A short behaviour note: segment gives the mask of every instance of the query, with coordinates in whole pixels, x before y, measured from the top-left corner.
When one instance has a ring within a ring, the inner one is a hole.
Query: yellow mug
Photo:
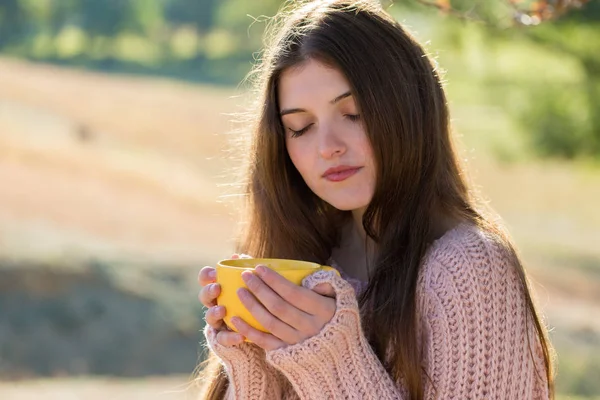
[[[237,332],[231,321],[231,317],[238,316],[251,326],[266,333],[267,331],[252,315],[242,303],[237,294],[237,290],[242,287],[247,288],[242,278],[241,273],[247,270],[252,271],[258,265],[265,265],[296,285],[301,285],[303,279],[312,273],[323,270],[330,270],[335,271],[339,276],[339,272],[336,269],[329,266],[323,266],[317,263],[308,262],[297,260],[258,258],[245,258],[241,259],[229,259],[218,262],[216,269],[217,276],[215,281],[221,285],[221,292],[217,299],[217,305],[223,305],[226,310],[226,314],[223,320],[229,328]]]

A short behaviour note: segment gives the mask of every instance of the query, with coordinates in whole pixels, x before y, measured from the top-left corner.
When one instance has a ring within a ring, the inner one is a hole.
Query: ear
[[[323,283],[316,285],[312,290],[317,293],[324,296],[332,298],[336,298],[336,294],[332,286],[328,283]]]

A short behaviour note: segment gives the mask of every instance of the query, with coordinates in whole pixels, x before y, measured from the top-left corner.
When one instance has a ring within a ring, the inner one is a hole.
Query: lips
[[[328,169],[322,176],[324,178],[330,181],[339,182],[347,179],[357,173],[362,167],[342,166],[332,168]]]

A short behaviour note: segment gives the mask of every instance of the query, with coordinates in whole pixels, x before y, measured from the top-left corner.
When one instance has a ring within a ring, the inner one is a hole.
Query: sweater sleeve
[[[450,241],[435,249],[423,267],[417,295],[420,300],[420,334],[423,365],[431,381],[424,377],[426,399],[548,399],[548,387],[542,350],[531,313],[528,308],[518,273],[506,252],[480,232],[471,232],[460,240]]]
[[[300,399],[347,399],[351,398],[362,399],[401,399],[400,391],[370,347],[362,331],[358,306],[354,290],[350,284],[333,272],[321,271],[311,275],[304,280],[303,285],[311,289],[321,283],[330,283],[336,292],[336,311],[332,319],[317,335],[297,344],[266,352],[266,360],[286,376]]]
[[[266,362],[264,350],[253,344],[245,342],[237,346],[229,347],[220,345],[216,340],[216,331],[207,324],[204,331],[208,346],[220,359],[225,368],[229,383],[225,399],[230,400],[252,399],[257,400],[291,399],[296,398],[285,377],[278,371]]]
[[[508,261],[508,257],[481,237],[463,237],[453,240],[449,240],[430,254],[424,263],[418,285],[417,296],[419,322],[417,327],[423,370],[423,381],[426,399],[548,399],[548,388],[542,351],[516,270]],[[394,382],[368,344],[361,327],[358,305],[352,287],[342,279],[328,272],[318,272],[308,277],[303,285],[310,288],[324,282],[330,283],[336,291],[337,310],[332,319],[318,334],[298,344],[267,352],[266,359],[287,377],[300,399],[408,399],[406,388],[399,382]]]

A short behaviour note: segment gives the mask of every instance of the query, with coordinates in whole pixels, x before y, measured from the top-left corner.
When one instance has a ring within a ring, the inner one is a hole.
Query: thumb
[[[335,290],[333,288],[329,283],[321,283],[317,285],[312,289],[312,290],[317,293],[324,296],[332,298],[335,298],[336,296]]]

